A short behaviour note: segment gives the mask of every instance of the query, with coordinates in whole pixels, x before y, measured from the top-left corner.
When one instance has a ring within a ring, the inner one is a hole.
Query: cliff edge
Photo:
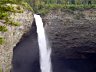
[[[3,70],[3,72],[10,72],[12,57],[13,53],[13,49],[25,33],[26,33],[30,30],[33,20],[33,15],[32,11],[31,11],[20,5],[14,4],[12,4],[8,3],[10,4],[5,4],[4,6],[4,3],[1,7],[0,5],[1,10],[2,8],[6,10],[7,9],[6,13],[0,11],[0,13],[3,15],[1,16],[0,17],[4,17],[2,18],[0,18],[0,70]],[[10,12],[9,10],[10,8]]]
[[[84,59],[89,57],[91,53],[92,54],[96,53],[96,30],[95,32],[96,28],[96,9],[87,9],[79,10],[81,9],[76,10],[72,11],[74,10],[62,9],[54,9],[56,10],[51,10],[47,15],[43,17],[43,20],[45,25],[45,29],[48,35],[50,43],[51,43],[52,51],[52,57],[66,58],[70,59],[70,58],[74,59],[75,57],[75,59],[80,58],[84,58]]]

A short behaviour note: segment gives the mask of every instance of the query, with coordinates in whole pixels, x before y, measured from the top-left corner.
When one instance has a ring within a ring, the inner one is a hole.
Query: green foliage
[[[0,0],[0,4],[4,4],[8,3],[15,4],[21,3],[22,1],[26,1],[24,0]]]
[[[3,18],[8,17],[8,13],[6,12],[2,12],[1,10],[0,15],[0,19],[5,19]]]
[[[3,6],[2,4],[0,8],[3,12],[6,11],[4,12],[8,11],[13,12],[17,12],[22,13],[23,12],[23,8],[19,5],[13,4],[3,4]]]
[[[12,3],[16,2],[13,0],[0,0],[0,4]]]
[[[32,7],[26,2],[21,2],[22,5],[27,9],[33,11]]]
[[[78,5],[82,4],[81,3],[81,0],[77,0],[74,2]]]
[[[11,19],[7,18],[5,20],[7,21],[4,23],[14,26],[20,26],[22,24],[19,22],[15,22]]]
[[[68,5],[67,8],[73,10],[75,10],[79,8],[77,6],[72,4],[73,5]]]
[[[20,26],[22,24],[19,22],[9,21],[8,25],[9,24],[13,26]]]
[[[13,20],[9,19],[9,15],[11,15],[9,13],[11,12],[18,13],[16,12],[20,13],[24,12],[24,8],[23,10],[24,6],[23,8],[25,2],[23,2],[22,1],[24,0],[5,0],[0,0],[0,19],[4,19],[6,22],[4,23],[7,23],[13,26],[20,26],[20,23],[18,22],[13,22]],[[0,27],[0,31],[6,31],[8,30],[4,27]],[[25,6],[29,8],[28,4],[27,2]],[[23,3],[20,5],[18,5],[19,3],[21,3],[22,2]],[[18,3],[18,4],[17,3],[16,5],[17,1],[19,2]],[[22,5],[23,5],[23,6],[22,7]],[[30,9],[31,9],[31,8],[30,7]]]
[[[0,45],[4,44],[5,40],[3,37],[0,37]],[[0,71],[2,72],[1,69]]]
[[[4,32],[8,31],[7,27],[5,26],[0,26],[0,31]]]
[[[32,6],[34,12],[36,13],[40,13],[44,15],[45,14],[49,12],[47,11],[50,11],[52,9],[56,9],[60,8],[73,10],[80,9],[94,8],[96,8],[96,7],[95,3],[96,5],[96,0],[91,0],[91,4],[88,3],[90,2],[83,0],[85,1],[81,0],[24,0],[27,2]]]
[[[23,8],[28,8],[26,9],[32,10],[32,8],[27,2],[27,0],[0,0],[0,10],[6,11],[17,12],[21,12],[22,13],[23,12],[22,6],[25,6]],[[17,5],[17,6],[16,7],[16,5]]]
[[[54,4],[49,4],[48,7],[50,9],[57,9],[62,7],[62,5]]]
[[[41,9],[36,13],[42,14],[40,15],[44,15],[47,14],[49,10],[44,8],[45,9]]]
[[[19,26],[22,24],[18,22],[14,22],[14,20],[10,19],[10,16],[8,16],[12,13],[23,13],[24,12],[24,8],[31,10],[32,10],[31,6],[27,3],[26,4],[25,0],[0,0],[0,19],[1,19],[5,20],[5,24],[11,25],[14,26]],[[8,31],[7,27],[5,26],[0,26],[0,30],[1,32],[5,32]],[[2,37],[0,37],[0,45],[2,45],[5,41],[6,40]],[[0,68],[0,72],[3,72],[1,70]]]
[[[0,72],[2,72],[2,69],[0,67]]]

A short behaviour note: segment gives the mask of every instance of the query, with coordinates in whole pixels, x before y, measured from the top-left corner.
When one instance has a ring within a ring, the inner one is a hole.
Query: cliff
[[[24,8],[23,6],[14,4],[12,5],[11,3],[11,7],[13,6],[12,10],[10,11],[8,11],[8,17],[6,18],[0,19],[0,28],[1,26],[2,30],[0,30],[0,35],[1,39],[0,40],[0,71],[2,68],[3,72],[10,72],[11,64],[13,53],[13,49],[25,33],[26,33],[30,30],[33,20],[33,15],[32,11],[29,10]],[[8,6],[9,8],[7,9],[12,9],[10,8],[10,4],[4,5],[6,9]],[[21,11],[20,8],[21,10],[22,8],[22,12],[18,12]]]
[[[55,8],[57,9],[49,10],[51,11],[47,14],[43,16],[42,16],[45,27],[46,32],[49,38],[49,40],[52,50],[52,58],[56,57],[57,59],[58,57],[65,58],[69,58],[67,59],[74,58],[88,58],[88,54],[96,53],[96,31],[95,33],[96,27],[96,9],[91,9],[79,10],[81,9],[76,10],[64,9]],[[0,19],[0,27],[1,25],[0,36],[1,36],[0,39],[0,61],[1,69],[5,70],[5,72],[9,72],[10,68],[11,68],[11,64],[13,53],[13,49],[20,40],[24,34],[28,33],[31,28],[33,21],[33,16],[32,11],[25,9],[21,6],[19,8],[22,9],[23,9],[23,11],[17,12],[13,12],[13,10],[10,12],[8,12],[8,17],[3,19]],[[17,8],[18,8],[17,6],[15,5]],[[9,4],[8,5],[9,7]]]
[[[84,9],[80,10],[80,9],[72,11],[73,10],[63,9],[57,9],[55,10],[51,10],[47,15],[43,16],[43,20],[45,25],[45,29],[48,35],[49,39],[52,49],[52,55],[53,59],[55,57],[59,58],[58,57],[71,59],[82,58],[86,59],[87,58],[92,54],[96,53],[96,30],[95,32],[96,28],[96,9]]]

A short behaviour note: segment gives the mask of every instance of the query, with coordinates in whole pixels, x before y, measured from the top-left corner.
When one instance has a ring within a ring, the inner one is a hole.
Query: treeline
[[[64,5],[71,4],[96,4],[96,0],[0,0],[1,3],[2,1],[5,2],[12,2],[16,3],[23,2],[23,1],[28,2],[30,5],[35,6],[33,5],[44,4],[66,4]]]
[[[6,3],[4,2],[9,3],[7,2],[12,3],[17,3],[25,5],[27,8],[31,9],[32,7],[32,10],[36,13],[45,14],[52,9],[56,9],[59,8],[66,9],[64,8],[73,10],[78,9],[92,8],[96,8],[96,0],[0,0],[0,4],[2,2]]]
[[[42,3],[42,2],[46,4],[96,4],[96,0],[25,0],[26,1],[32,4],[38,3]],[[23,0],[23,1],[24,1],[24,0]]]
[[[60,5],[58,4],[65,5],[91,5],[96,4],[96,0],[23,0],[21,1],[25,1],[29,3],[33,8],[34,9],[36,9],[37,7],[37,9],[45,5],[51,5],[49,4],[53,5],[51,4],[56,4]]]

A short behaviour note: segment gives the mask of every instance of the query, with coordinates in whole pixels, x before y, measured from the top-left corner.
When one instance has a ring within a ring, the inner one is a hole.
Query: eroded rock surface
[[[23,13],[11,13],[10,16],[14,21],[14,22],[17,21],[15,22],[20,22],[21,25],[20,26],[16,26],[8,25],[4,24],[4,21],[2,20],[1,19],[0,24],[7,26],[8,30],[7,32],[0,32],[0,36],[4,37],[5,39],[5,43],[2,45],[0,45],[0,68],[2,68],[6,71],[4,72],[11,72],[9,70],[11,66],[12,57],[13,53],[13,49],[19,41],[21,39],[22,35],[26,33],[30,30],[33,20],[33,15],[31,11],[26,10],[25,9]]]
[[[52,56],[62,57],[67,58],[87,58],[86,54],[87,55],[89,53],[96,53],[96,11],[95,9],[83,10],[79,10],[73,11],[69,10],[65,10],[57,9],[59,10],[54,10],[52,11],[47,15],[43,17],[43,20],[45,25],[45,29],[48,35],[50,43],[51,43],[52,51]]]

